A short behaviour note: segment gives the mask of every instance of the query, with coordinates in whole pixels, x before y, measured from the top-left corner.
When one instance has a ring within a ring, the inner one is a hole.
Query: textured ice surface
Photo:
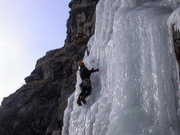
[[[100,0],[97,6],[96,15],[96,22],[95,33],[88,43],[88,47],[90,51],[89,57],[86,55],[84,59],[85,64],[89,69],[93,67],[101,69],[99,73],[95,73],[91,76],[92,84],[92,93],[87,99],[88,104],[80,107],[75,103],[80,92],[79,84],[82,82],[77,71],[77,81],[75,93],[69,98],[68,105],[65,111],[64,120],[64,124],[62,134],[65,135],[180,135],[179,126],[179,119],[178,115],[179,107],[178,100],[179,86],[178,69],[173,48],[171,26],[175,19],[173,14],[177,14],[177,5],[178,0],[166,0],[162,1],[154,0]],[[176,24],[179,25],[178,23],[180,18],[176,17]],[[176,13],[173,12],[174,9]]]
[[[175,28],[180,30],[180,8],[177,9],[173,12],[169,18],[168,23],[168,25],[175,25]]]

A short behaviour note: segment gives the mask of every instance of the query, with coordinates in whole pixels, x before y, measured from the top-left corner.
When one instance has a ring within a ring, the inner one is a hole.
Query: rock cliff
[[[64,110],[67,104],[67,98],[74,92],[75,88],[76,80],[77,62],[83,58],[86,48],[87,42],[94,32],[95,22],[95,8],[98,0],[73,0],[69,3],[70,11],[70,15],[67,21],[67,35],[64,46],[60,49],[52,50],[46,53],[46,55],[38,60],[35,68],[29,76],[25,78],[26,84],[19,89],[8,97],[4,98],[2,105],[0,109],[0,135],[61,135],[61,130]]]

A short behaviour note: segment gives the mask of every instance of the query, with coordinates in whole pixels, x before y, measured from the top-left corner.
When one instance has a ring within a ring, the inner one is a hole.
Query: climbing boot
[[[82,104],[87,104],[87,103],[84,97],[82,96],[81,95],[80,100],[84,103]]]
[[[79,97],[77,101],[77,103],[80,107],[82,105],[80,97]]]

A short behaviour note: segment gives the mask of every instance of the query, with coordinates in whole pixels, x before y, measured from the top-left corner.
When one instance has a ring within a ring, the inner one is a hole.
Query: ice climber
[[[77,104],[80,106],[83,104],[81,103],[85,104],[87,103],[85,98],[91,94],[91,90],[92,90],[90,77],[93,72],[96,72],[100,70],[98,69],[93,69],[93,68],[90,70],[88,70],[83,61],[79,61],[78,64],[78,65],[80,68],[80,76],[82,81],[80,85],[79,85],[81,90],[81,94],[80,92],[78,99],[77,100]]]

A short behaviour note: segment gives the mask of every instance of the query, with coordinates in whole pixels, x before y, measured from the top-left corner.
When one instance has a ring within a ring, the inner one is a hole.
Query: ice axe
[[[92,59],[92,69],[93,67],[93,63],[95,63],[94,59],[93,61]],[[97,69],[99,67],[99,63],[98,62]]]

